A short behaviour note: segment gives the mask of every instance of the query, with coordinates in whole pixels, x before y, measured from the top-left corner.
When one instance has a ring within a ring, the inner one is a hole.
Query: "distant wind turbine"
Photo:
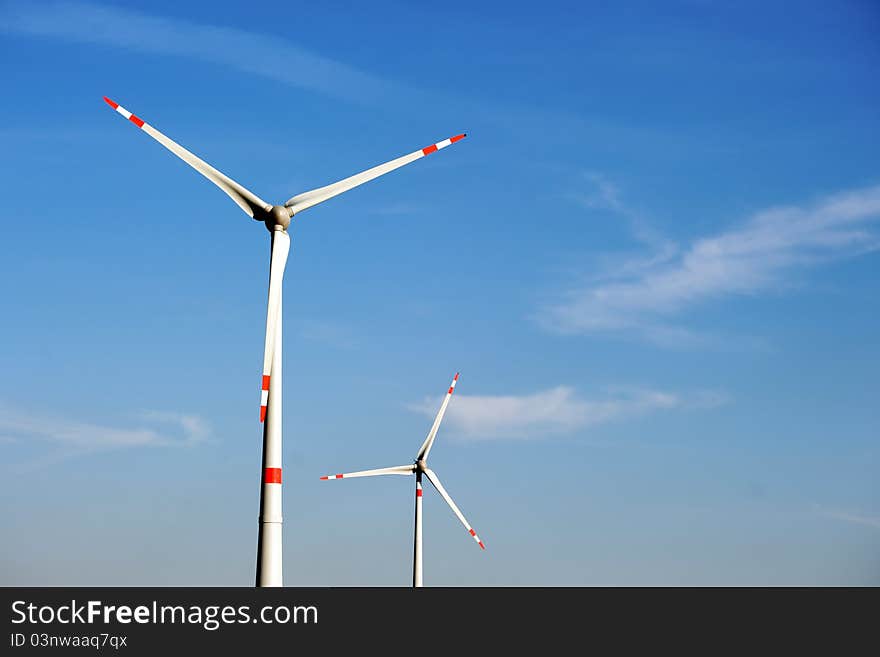
[[[415,458],[413,464],[324,476],[320,480],[329,480],[386,475],[415,475],[416,488],[415,493],[415,513],[413,579],[413,587],[423,587],[422,545],[422,475],[428,479],[447,503],[471,536],[484,551],[485,546],[445,489],[436,473],[427,467],[427,460],[445,411],[454,391],[459,375],[456,373],[426,438]]]
[[[259,526],[256,574],[256,586],[282,586],[282,498],[281,494],[282,472],[282,379],[282,280],[290,247],[289,226],[294,215],[463,139],[465,134],[457,135],[326,186],[296,195],[281,205],[269,204],[109,98],[103,99],[117,112],[180,158],[226,193],[248,216],[264,223],[272,236],[267,316],[261,388],[260,421],[263,425],[263,448]]]

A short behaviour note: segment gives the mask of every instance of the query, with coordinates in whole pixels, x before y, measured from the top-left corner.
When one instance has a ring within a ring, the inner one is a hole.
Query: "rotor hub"
[[[289,226],[291,222],[291,217],[288,209],[284,206],[274,205],[267,214],[264,222],[268,230],[271,232],[279,228],[285,231]]]

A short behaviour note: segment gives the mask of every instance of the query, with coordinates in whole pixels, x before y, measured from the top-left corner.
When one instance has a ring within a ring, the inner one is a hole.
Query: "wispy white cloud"
[[[662,391],[629,387],[610,387],[603,398],[591,399],[582,397],[570,386],[559,386],[550,389],[524,395],[482,396],[456,394],[455,403],[449,406],[443,422],[463,439],[482,440],[506,438],[529,439],[540,439],[551,435],[567,433],[614,421],[620,421],[657,411],[665,410],[716,406],[726,401],[725,395],[703,391],[688,396]],[[439,399],[429,397],[418,403],[410,405],[410,409],[431,417],[435,415],[439,406]]]
[[[638,264],[612,270],[584,286],[569,290],[542,310],[537,319],[545,328],[563,333],[627,332],[662,343],[698,338],[690,330],[671,323],[671,318],[698,304],[733,295],[751,295],[785,286],[796,271],[833,259],[849,257],[880,248],[880,237],[872,224],[880,218],[880,185],[833,195],[811,204],[771,208],[757,213],[737,227],[717,235],[698,239],[674,255],[667,251],[659,258],[654,255],[641,259]],[[620,205],[614,192],[600,188],[598,200],[607,199],[610,207]]]
[[[201,416],[175,412],[151,410],[140,413],[139,418],[143,421],[162,424],[168,427],[173,427],[179,429],[179,434],[177,438],[171,439],[173,443],[182,443],[190,444],[200,442],[210,437],[211,430],[208,424]]]
[[[648,265],[658,264],[669,259],[677,252],[678,248],[673,242],[660,234],[644,217],[642,212],[624,200],[621,190],[606,174],[594,171],[585,171],[581,177],[581,187],[567,196],[585,209],[608,212],[625,220],[634,238],[650,247],[653,253],[648,259],[642,258],[628,261],[626,265],[615,269],[618,275],[632,269],[637,270],[643,269]]]
[[[142,413],[132,422],[132,426],[114,426],[98,424],[16,409],[0,403],[0,433],[11,443],[19,444],[35,441],[42,441],[71,452],[143,447],[190,445],[200,442],[209,436],[210,429],[203,419],[197,415],[154,411]]]
[[[211,25],[211,16],[203,23],[159,16],[126,8],[63,0],[36,2],[25,0],[0,0],[0,32],[48,39],[52,41],[82,43],[159,56],[184,58],[295,87],[364,106],[387,108],[392,105],[411,112],[419,108],[442,107],[451,114],[457,114],[520,134],[528,123],[540,125],[544,139],[557,138],[570,142],[573,134],[586,130],[613,132],[621,139],[631,138],[638,133],[643,140],[651,133],[638,125],[614,126],[605,121],[565,112],[506,105],[501,107],[486,99],[472,98],[458,89],[447,92],[435,85],[423,87],[376,74],[297,45],[295,28],[278,37],[255,29],[245,29]]]
[[[161,55],[187,57],[363,104],[379,103],[385,94],[405,92],[400,86],[355,68],[299,47],[284,39],[261,33],[154,16],[128,9],[77,2],[33,2],[9,1],[0,5],[0,30],[16,33],[122,48],[128,50]]]
[[[854,512],[850,512],[838,510],[832,510],[816,507],[816,510],[823,516],[850,523],[876,528],[880,529],[880,516]]]
[[[625,215],[632,215],[632,211],[621,199],[619,187],[604,174],[594,171],[585,171],[582,178],[586,184],[584,188],[571,193],[572,198],[587,208],[611,211]]]

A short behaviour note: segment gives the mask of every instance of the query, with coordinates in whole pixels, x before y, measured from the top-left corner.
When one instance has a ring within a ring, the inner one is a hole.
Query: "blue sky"
[[[419,447],[453,372],[463,373],[431,456],[432,466],[488,546],[480,552],[432,489],[425,496],[425,585],[880,584],[880,511],[877,382],[880,324],[880,163],[879,10],[872,2],[804,3],[627,2],[610,9],[598,3],[445,3],[437,8],[392,1],[352,7],[349,3],[36,3],[0,2],[3,230],[0,242],[0,454],[3,537],[0,584],[252,584],[261,457],[257,409],[265,310],[269,235],[224,195],[114,113],[100,99],[107,94],[267,200],[275,203],[459,132],[470,136],[456,146],[296,216],[285,283],[285,580],[288,585],[408,585],[411,571],[412,482],[400,477],[321,483],[320,474],[406,463]]]

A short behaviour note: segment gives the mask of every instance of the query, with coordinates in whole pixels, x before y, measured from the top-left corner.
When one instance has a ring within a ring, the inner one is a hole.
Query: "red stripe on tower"
[[[263,375],[262,378],[262,390],[264,390],[268,391],[269,389],[270,380],[270,376],[268,375]]]
[[[282,484],[282,468],[265,468],[264,473],[264,483]]]
[[[422,497],[422,489],[417,489],[416,494],[417,497]]]

